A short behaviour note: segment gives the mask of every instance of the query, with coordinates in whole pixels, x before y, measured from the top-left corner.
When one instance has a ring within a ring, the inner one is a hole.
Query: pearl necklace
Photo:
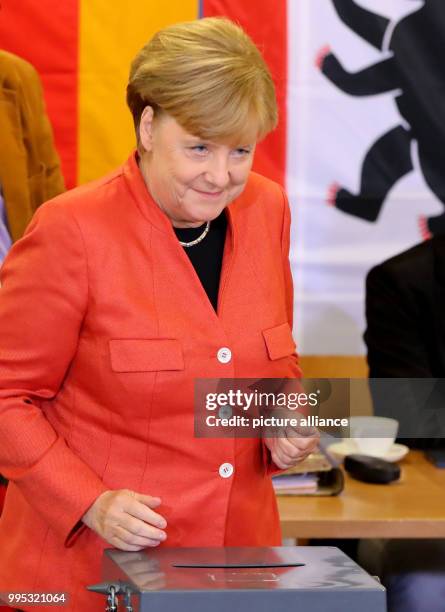
[[[207,221],[206,225],[203,232],[199,237],[194,240],[190,242],[185,242],[179,241],[180,245],[186,248],[192,247],[193,246],[199,243],[205,238],[209,231],[210,227],[210,221]]]

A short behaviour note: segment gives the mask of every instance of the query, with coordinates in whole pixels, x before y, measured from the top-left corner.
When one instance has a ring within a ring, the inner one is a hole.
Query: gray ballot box
[[[110,549],[104,550],[102,584],[88,587],[92,591],[104,594],[112,587],[118,600],[108,598],[108,609],[123,611],[146,612],[317,612],[386,612],[385,589],[340,550],[333,547],[298,547],[258,548],[238,547],[216,548],[172,548],[146,549],[140,552],[127,552]]]

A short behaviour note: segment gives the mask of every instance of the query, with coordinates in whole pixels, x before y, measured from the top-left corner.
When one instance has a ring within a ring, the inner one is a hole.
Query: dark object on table
[[[425,451],[425,455],[428,460],[433,463],[435,467],[443,469],[445,468],[445,449],[441,448],[437,448],[435,449],[430,449]]]
[[[156,612],[181,612],[185,610],[223,612],[243,612],[247,609],[253,609],[257,612],[287,612],[298,609],[310,612],[386,612],[385,591],[380,584],[343,553],[334,547],[274,547],[266,548],[231,547],[227,548],[165,548],[135,552],[126,552],[110,549],[104,550],[102,583],[88,589],[106,595],[107,587],[112,586],[120,601],[132,604],[134,610]],[[175,564],[210,566],[214,567],[174,567]]]
[[[357,454],[347,455],[344,464],[345,470],[353,477],[358,480],[370,483],[381,484],[385,484],[399,480],[401,471],[399,466],[380,458]]]

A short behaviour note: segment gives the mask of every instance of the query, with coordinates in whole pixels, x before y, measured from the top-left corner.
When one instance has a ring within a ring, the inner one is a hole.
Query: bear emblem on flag
[[[355,194],[337,183],[330,187],[328,199],[331,204],[343,212],[371,222],[376,221],[388,194],[397,181],[414,169],[411,153],[411,141],[417,141],[420,166],[426,183],[445,207],[445,164],[443,153],[445,146],[445,71],[443,65],[445,54],[445,21],[444,0],[426,0],[418,9],[404,17],[394,25],[392,21],[361,6],[353,0],[332,0],[337,14],[346,26],[375,48],[382,52],[381,60],[357,72],[348,72],[328,46],[324,48],[317,55],[317,65],[328,80],[342,91],[353,96],[369,96],[392,92],[402,121],[376,140],[367,151],[362,164],[360,192]],[[445,213],[431,217],[419,217],[419,227],[423,238],[445,233]]]

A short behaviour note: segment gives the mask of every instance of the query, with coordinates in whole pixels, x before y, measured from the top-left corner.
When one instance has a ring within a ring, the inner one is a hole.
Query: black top
[[[223,211],[216,219],[211,222],[209,232],[201,242],[191,247],[183,247],[193,266],[206,292],[208,297],[214,308],[217,312],[218,293],[227,224],[225,212]],[[174,228],[176,235],[181,242],[190,242],[198,238],[204,230],[206,223],[196,228]]]

